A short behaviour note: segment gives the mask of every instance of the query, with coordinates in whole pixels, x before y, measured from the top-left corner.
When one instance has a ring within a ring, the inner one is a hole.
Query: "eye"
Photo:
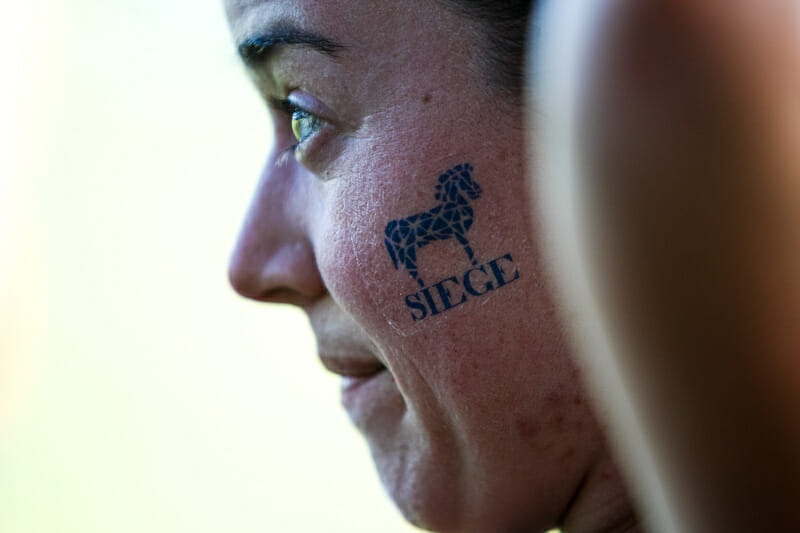
[[[312,135],[325,125],[325,121],[308,111],[292,105],[291,122],[292,130],[297,141],[301,144]]]
[[[284,163],[291,154],[302,164],[311,164],[321,148],[338,131],[333,127],[333,123],[326,118],[332,114],[327,107],[316,99],[300,90],[291,91],[287,98],[269,98],[268,103],[270,108],[275,112],[273,116],[275,124],[285,147],[278,160]]]

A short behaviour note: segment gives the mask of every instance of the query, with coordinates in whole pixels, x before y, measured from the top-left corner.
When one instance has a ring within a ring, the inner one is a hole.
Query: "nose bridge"
[[[324,292],[324,286],[317,270],[313,247],[309,237],[309,219],[306,207],[313,203],[309,197],[313,193],[302,167],[293,161],[278,164],[274,153],[268,158],[260,177],[231,258],[229,268],[229,278],[234,289],[243,296],[256,300],[303,305]]]

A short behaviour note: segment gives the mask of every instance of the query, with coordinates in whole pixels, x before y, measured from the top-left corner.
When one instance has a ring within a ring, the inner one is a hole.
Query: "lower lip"
[[[343,377],[341,389],[342,393],[341,399],[342,404],[353,422],[360,429],[366,431],[368,427],[383,426],[382,422],[390,422],[385,418],[390,417],[389,413],[394,410],[391,406],[395,405],[399,399],[400,395],[395,385],[390,372],[384,370],[373,375],[365,377]]]
[[[364,377],[356,377],[346,376],[342,378],[341,384],[341,388],[342,394],[353,394],[355,390],[367,383],[378,375],[380,373]]]

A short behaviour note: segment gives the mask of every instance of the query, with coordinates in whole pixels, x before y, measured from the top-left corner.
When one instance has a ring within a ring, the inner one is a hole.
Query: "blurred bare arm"
[[[791,531],[800,525],[800,185],[800,8],[795,0],[632,0],[606,3],[592,27],[576,99],[574,155],[580,166],[573,184],[577,247],[597,311],[635,419],[616,424],[630,437],[646,443],[676,522],[693,532]],[[584,348],[582,358],[590,374],[597,368]],[[626,411],[611,410],[609,417],[631,417]]]

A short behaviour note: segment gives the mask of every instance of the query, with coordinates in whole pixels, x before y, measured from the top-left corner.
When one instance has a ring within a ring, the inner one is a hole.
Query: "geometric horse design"
[[[421,287],[425,287],[423,280],[418,276],[417,261],[417,250],[435,241],[455,238],[463,247],[473,266],[477,264],[473,251],[465,235],[473,224],[474,213],[469,201],[480,198],[482,188],[472,180],[471,174],[474,169],[470,164],[466,163],[452,168],[438,178],[435,197],[439,203],[430,210],[412,215],[402,219],[393,220],[387,224],[385,231],[385,245],[396,269],[405,268]]]

